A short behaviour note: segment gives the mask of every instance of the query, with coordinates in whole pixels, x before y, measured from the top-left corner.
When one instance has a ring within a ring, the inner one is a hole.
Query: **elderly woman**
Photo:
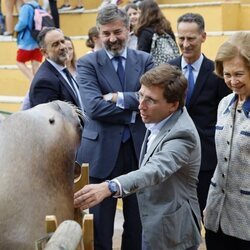
[[[215,61],[216,74],[224,78],[226,85],[234,92],[221,100],[218,110],[218,114],[215,137],[218,162],[214,175],[211,181],[205,212],[206,244],[208,250],[250,250],[250,32],[240,32],[235,34],[219,48]]]

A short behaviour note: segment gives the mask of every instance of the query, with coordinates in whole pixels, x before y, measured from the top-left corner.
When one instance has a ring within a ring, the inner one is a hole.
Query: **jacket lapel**
[[[166,138],[168,134],[176,123],[183,111],[182,109],[178,110],[167,120],[165,124],[161,129],[149,148],[148,147],[147,153],[143,156],[142,154],[140,158],[142,158],[141,162],[140,167],[144,165],[146,165],[145,164],[151,156],[160,142],[165,138]],[[143,146],[146,143],[144,138]],[[145,137],[146,139],[146,136]]]
[[[103,78],[105,78],[107,84],[111,90],[110,92],[116,92],[118,91],[123,92],[122,86],[120,82],[119,78],[115,70],[111,61],[106,53],[104,49],[103,49],[96,52],[97,54],[97,62],[100,66],[99,69],[101,74]],[[113,84],[116,83],[116,85]],[[106,73],[109,72],[108,74]]]
[[[195,84],[195,86],[190,100],[189,107],[193,106],[196,102],[197,98],[198,98],[203,87],[205,83],[208,78],[208,76],[211,72],[211,68],[209,64],[207,63],[207,59],[204,55],[203,61],[200,68]]]

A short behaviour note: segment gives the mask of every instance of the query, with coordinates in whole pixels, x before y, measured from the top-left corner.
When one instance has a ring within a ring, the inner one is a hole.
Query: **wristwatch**
[[[114,196],[119,190],[118,184],[114,181],[106,180],[106,181],[108,184],[109,191],[111,192],[111,196]]]
[[[107,95],[106,93],[105,100],[111,102],[112,102],[113,94],[114,93],[108,93]]]

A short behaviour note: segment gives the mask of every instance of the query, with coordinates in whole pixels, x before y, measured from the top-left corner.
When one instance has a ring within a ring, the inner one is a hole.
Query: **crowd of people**
[[[89,30],[86,45],[91,51],[77,60],[73,42],[58,27],[47,28],[40,32],[37,43],[27,34],[24,43],[20,38],[17,54],[17,61],[20,69],[32,82],[26,98],[29,108],[42,103],[58,100],[70,102],[82,109],[87,116],[82,135],[82,140],[76,159],[80,164],[86,162],[90,164],[90,183],[74,195],[74,206],[83,209],[90,208],[90,212],[94,214],[94,246],[96,250],[111,250],[117,199],[122,198],[124,219],[121,250],[161,250],[172,249],[197,250],[201,242],[201,226],[204,225],[207,250],[250,250],[249,180],[250,176],[249,158],[250,150],[248,146],[250,135],[250,32],[237,32],[220,46],[214,62],[202,52],[202,45],[207,39],[204,17],[197,13],[185,13],[177,19],[177,39],[170,23],[154,0],[131,1],[124,9],[117,7],[118,1],[113,4],[108,2],[99,9],[95,26]],[[159,66],[155,66],[152,51],[153,38],[155,34],[159,36],[166,35],[181,52],[174,59],[162,62]],[[23,24],[21,15],[30,16],[28,8],[23,6],[20,10],[20,19],[14,30],[21,32]],[[32,71],[25,66],[26,61],[32,61]],[[6,32],[12,34],[13,30],[6,27]],[[70,1],[65,1],[64,6],[70,6]],[[83,7],[83,3],[78,0],[78,7]],[[15,5],[13,0],[10,10]],[[40,66],[43,55],[45,59]]]

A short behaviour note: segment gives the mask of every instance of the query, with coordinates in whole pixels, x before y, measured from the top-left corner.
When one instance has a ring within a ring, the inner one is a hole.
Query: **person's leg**
[[[35,60],[32,60],[31,63],[32,67],[32,71],[33,77],[35,75],[40,65],[40,62]]]
[[[117,199],[111,197],[107,198],[99,204],[90,209],[88,211],[94,215],[94,249],[97,250],[112,250],[112,240],[114,228],[114,220],[116,209]],[[100,179],[92,178],[90,177],[90,183],[99,183],[105,181]]]
[[[31,81],[33,80],[33,75],[32,71],[25,63],[21,62],[18,62],[17,60],[17,65],[21,72]]]
[[[221,228],[219,228],[218,232],[214,232],[210,230],[206,229],[205,238],[207,250],[241,250],[241,248],[239,248],[239,245],[235,239],[237,238],[235,238],[227,235],[222,232]]]
[[[57,1],[55,0],[49,0],[49,2],[51,13],[52,16],[56,27],[59,28],[60,28],[60,21],[58,11],[57,5]],[[68,4],[69,6],[69,3]]]
[[[5,16],[5,26],[6,30],[5,32],[6,36],[8,34],[13,34],[14,26],[13,14],[15,2],[15,0],[5,0],[5,7],[6,11]]]

